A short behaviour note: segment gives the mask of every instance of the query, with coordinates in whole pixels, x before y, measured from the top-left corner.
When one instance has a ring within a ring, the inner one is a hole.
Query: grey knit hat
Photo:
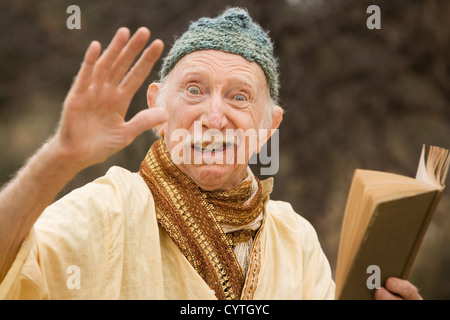
[[[253,22],[247,11],[241,8],[231,8],[226,10],[220,15],[214,18],[209,18],[203,17],[196,21],[191,23],[187,31],[179,38],[175,42],[168,54],[163,61],[162,67],[160,71],[160,76],[161,80],[166,76],[183,56],[198,50],[218,50],[240,55],[251,62],[255,62],[263,69],[268,85],[270,94],[274,102],[278,100],[279,78],[277,67],[277,60],[274,56],[273,51],[273,45],[268,35],[257,23]]]

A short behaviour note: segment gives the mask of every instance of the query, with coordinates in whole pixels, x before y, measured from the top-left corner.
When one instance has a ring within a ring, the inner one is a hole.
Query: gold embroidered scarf
[[[141,165],[140,174],[148,185],[155,200],[156,215],[158,221],[194,268],[214,292],[218,299],[239,299],[241,294],[245,279],[243,271],[233,251],[233,246],[254,236],[256,230],[239,229],[239,227],[250,224],[262,215],[263,205],[260,180],[254,178],[257,182],[257,188],[253,194],[251,190],[251,181],[247,179],[233,190],[229,191],[205,191],[200,188],[174,164],[165,146],[164,140],[161,138],[153,144]],[[238,231],[225,234],[221,225],[236,227]]]

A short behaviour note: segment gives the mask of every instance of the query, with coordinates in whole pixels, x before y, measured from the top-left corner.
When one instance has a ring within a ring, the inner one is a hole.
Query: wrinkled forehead
[[[262,69],[257,63],[249,61],[243,57],[237,54],[229,53],[218,50],[200,50],[188,54],[181,58],[169,74],[170,76],[179,79],[196,76],[211,78],[218,80],[230,80],[242,82],[252,86],[256,89],[267,88],[267,83],[265,75]]]

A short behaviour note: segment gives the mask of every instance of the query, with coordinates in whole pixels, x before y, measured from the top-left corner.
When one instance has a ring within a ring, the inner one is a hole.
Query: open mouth
[[[191,148],[196,151],[203,153],[211,154],[213,155],[217,153],[224,152],[228,149],[228,148],[236,146],[234,142],[229,142],[224,141],[220,142],[199,142],[193,143],[191,144]]]

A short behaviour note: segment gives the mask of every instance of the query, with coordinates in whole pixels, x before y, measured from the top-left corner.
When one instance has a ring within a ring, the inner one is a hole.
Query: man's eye
[[[234,96],[233,99],[237,101],[245,101],[246,99],[244,95],[238,94]]]
[[[192,85],[194,86],[189,86],[187,89],[187,91],[191,94],[195,95],[200,94],[200,90],[198,86],[196,86]]]

